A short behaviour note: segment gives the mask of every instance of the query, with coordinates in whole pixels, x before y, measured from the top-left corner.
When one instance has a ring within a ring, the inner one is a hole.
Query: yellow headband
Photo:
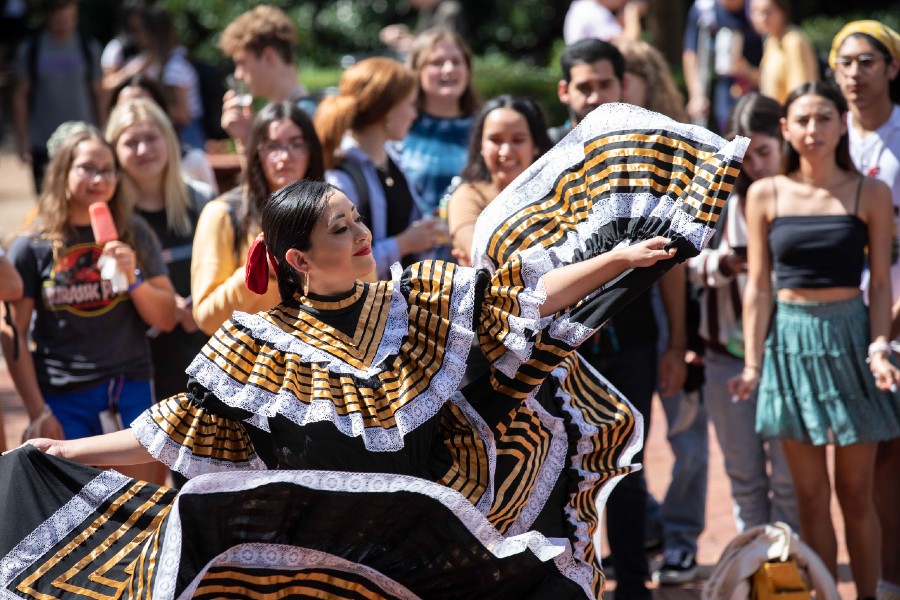
[[[855,34],[864,34],[872,37],[884,46],[895,60],[900,60],[900,35],[889,27],[878,21],[872,20],[860,20],[847,23],[834,37],[829,56],[829,65],[834,68],[838,50],[847,38]]]

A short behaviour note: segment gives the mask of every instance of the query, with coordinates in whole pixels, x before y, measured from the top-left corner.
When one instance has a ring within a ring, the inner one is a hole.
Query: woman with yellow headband
[[[860,172],[883,181],[891,188],[895,218],[900,226],[900,116],[900,76],[900,35],[880,22],[867,20],[848,23],[834,38],[830,58],[835,77],[849,105],[847,120],[851,158]],[[879,444],[875,470],[875,498],[882,534],[882,579],[879,589],[879,598],[900,600],[900,518],[896,509],[900,504],[900,479],[896,475],[900,470],[900,437]],[[896,339],[900,334],[900,263],[896,249],[896,227],[891,269],[893,300],[891,338]]]

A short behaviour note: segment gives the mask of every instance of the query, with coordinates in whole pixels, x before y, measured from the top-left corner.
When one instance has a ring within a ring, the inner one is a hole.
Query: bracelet
[[[140,269],[135,268],[134,272],[135,278],[134,282],[128,285],[127,292],[130,293],[135,289],[142,284],[144,280],[143,281],[142,275]]]
[[[882,353],[888,357],[891,355],[891,346],[889,342],[882,340],[877,340],[877,341],[870,343],[868,347],[868,356],[865,362],[871,362],[872,358],[877,354]]]
[[[751,369],[757,372],[761,372],[761,368],[755,365],[751,365],[745,364],[744,367],[746,369]]]

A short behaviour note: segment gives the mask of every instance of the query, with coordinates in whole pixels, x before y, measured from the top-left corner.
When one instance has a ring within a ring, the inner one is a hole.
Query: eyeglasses
[[[284,152],[294,157],[298,157],[308,154],[309,150],[309,145],[304,141],[292,141],[287,144],[283,144],[273,141],[268,141],[260,144],[258,148],[260,154],[269,158],[279,153]]]
[[[119,173],[117,169],[113,168],[109,168],[99,169],[90,165],[75,165],[73,169],[76,175],[82,180],[90,182],[99,176],[103,180],[109,182],[113,182],[118,179]]]
[[[845,71],[855,62],[858,64],[860,70],[867,71],[873,68],[881,55],[869,53],[865,53],[857,56],[837,56],[834,60],[836,70]]]

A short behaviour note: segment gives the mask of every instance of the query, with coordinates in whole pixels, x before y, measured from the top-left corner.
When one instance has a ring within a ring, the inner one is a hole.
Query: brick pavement
[[[721,453],[715,437],[710,428],[710,476],[707,503],[707,527],[699,541],[698,561],[701,566],[701,578],[707,577],[725,546],[736,533],[731,510],[730,487],[724,471]],[[4,240],[13,233],[25,214],[34,206],[30,174],[7,148],[0,152],[0,235]],[[672,458],[665,436],[665,416],[657,401],[654,406],[651,429],[645,455],[649,490],[658,498],[663,498],[670,477]],[[14,447],[27,422],[24,410],[11,382],[5,364],[0,359],[0,407],[5,418],[7,447]],[[654,589],[654,600],[692,600],[701,598],[702,579],[697,583],[679,588]],[[851,600],[856,597],[852,583],[846,583],[849,578],[846,549],[841,542],[840,555],[842,583],[838,586],[843,600]],[[840,514],[835,504],[832,511],[840,527]],[[659,557],[654,557],[654,564],[658,564]]]

